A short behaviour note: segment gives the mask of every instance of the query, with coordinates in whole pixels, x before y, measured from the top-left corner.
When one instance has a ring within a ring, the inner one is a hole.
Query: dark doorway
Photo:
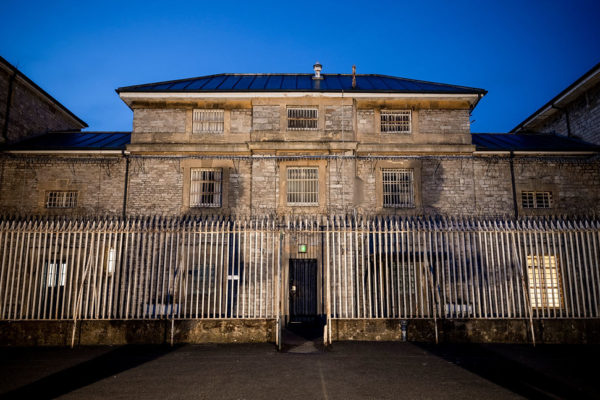
[[[289,270],[289,322],[283,334],[283,338],[284,344],[283,349],[288,352],[307,353],[318,352],[322,345],[323,326],[318,315],[317,294],[317,259],[290,259]]]
[[[317,317],[317,259],[290,259],[289,287],[290,291],[290,322],[313,322]]]

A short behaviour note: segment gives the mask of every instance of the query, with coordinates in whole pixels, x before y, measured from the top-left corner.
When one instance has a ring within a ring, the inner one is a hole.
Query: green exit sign
[[[307,245],[305,244],[300,244],[298,248],[298,252],[301,253],[306,253],[307,251]]]

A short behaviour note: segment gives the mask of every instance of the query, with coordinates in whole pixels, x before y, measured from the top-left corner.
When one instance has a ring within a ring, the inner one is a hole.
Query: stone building
[[[569,86],[514,128],[511,133],[535,133],[552,134],[580,139],[600,146],[600,62]]]
[[[55,132],[13,145],[3,154],[0,199],[0,210],[5,213],[46,214],[175,215],[211,214],[245,216],[272,216],[349,214],[376,215],[430,215],[511,216],[549,214],[579,215],[600,212],[600,179],[596,147],[574,139],[545,135],[528,136],[514,135],[470,134],[470,113],[485,94],[486,90],[376,75],[320,74],[318,64],[314,74],[225,74],[116,89],[122,99],[133,111],[132,134],[120,132]]]
[[[0,145],[18,142],[28,138],[59,130],[78,131],[89,126],[31,80],[10,63],[0,56],[0,128],[2,132],[0,139]]]
[[[18,225],[0,222],[0,241],[16,255],[3,258],[2,268],[20,279],[0,281],[0,289],[21,285],[0,317],[76,319],[81,309],[73,305],[86,294],[83,315],[89,319],[189,319],[198,324],[207,319],[222,319],[222,332],[233,332],[229,319],[265,319],[256,326],[265,341],[274,339],[272,326],[292,317],[326,317],[326,338],[398,338],[400,319],[431,319],[437,336],[437,318],[514,319],[526,338],[525,318],[599,318],[596,247],[599,224],[584,229],[564,222],[533,226],[522,216],[586,216],[600,212],[600,147],[572,137],[542,134],[471,134],[470,114],[487,92],[483,89],[367,74],[321,74],[322,65],[316,63],[313,74],[223,74],[118,88],[117,93],[133,112],[132,132],[51,132],[4,147],[0,159],[0,213],[7,215],[92,216],[92,220],[71,218],[68,228],[57,218],[50,224],[26,219]],[[22,268],[16,260],[24,254],[31,265]],[[33,302],[25,294],[26,282],[34,291]],[[197,332],[182,325],[180,337]],[[363,332],[356,333],[355,321],[361,321]],[[487,332],[503,331],[497,326],[483,329]]]

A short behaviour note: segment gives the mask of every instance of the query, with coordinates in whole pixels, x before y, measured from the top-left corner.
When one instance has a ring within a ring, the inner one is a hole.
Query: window
[[[527,267],[529,282],[529,291],[531,308],[561,308],[561,299],[559,271],[555,255],[541,256],[537,256],[527,255]]]
[[[381,133],[411,133],[411,110],[380,110]]]
[[[115,271],[116,267],[116,249],[113,247],[107,249],[106,259],[106,272],[108,275],[112,275]]]
[[[309,108],[301,107],[287,107],[288,130],[314,130],[318,128],[318,108],[314,107]]]
[[[46,208],[74,208],[77,206],[78,192],[76,191],[50,191],[46,193]]]
[[[66,280],[66,262],[62,262],[60,263],[47,263],[46,287],[56,287],[65,286]]]
[[[551,208],[552,204],[552,192],[523,191],[522,194],[522,208]]]
[[[193,133],[224,133],[224,110],[215,110],[201,109],[197,109],[193,111]]]
[[[287,167],[287,203],[290,205],[318,205],[318,167]]]
[[[221,207],[222,189],[222,168],[191,168],[190,202],[190,207]]]
[[[383,195],[383,207],[396,208],[414,208],[414,175],[412,169],[399,169],[383,168],[382,171]]]

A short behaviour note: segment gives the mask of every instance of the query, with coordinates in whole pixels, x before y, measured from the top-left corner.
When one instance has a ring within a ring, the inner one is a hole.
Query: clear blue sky
[[[354,63],[359,73],[376,73],[483,88],[489,91],[472,115],[472,132],[507,132],[593,66],[600,61],[600,0],[544,1],[368,1],[310,2],[160,1],[85,2],[2,0],[0,21],[0,54],[90,125],[89,130],[131,130],[132,113],[113,91],[116,87],[227,72],[311,72],[316,59],[323,64],[325,73],[349,73]]]

